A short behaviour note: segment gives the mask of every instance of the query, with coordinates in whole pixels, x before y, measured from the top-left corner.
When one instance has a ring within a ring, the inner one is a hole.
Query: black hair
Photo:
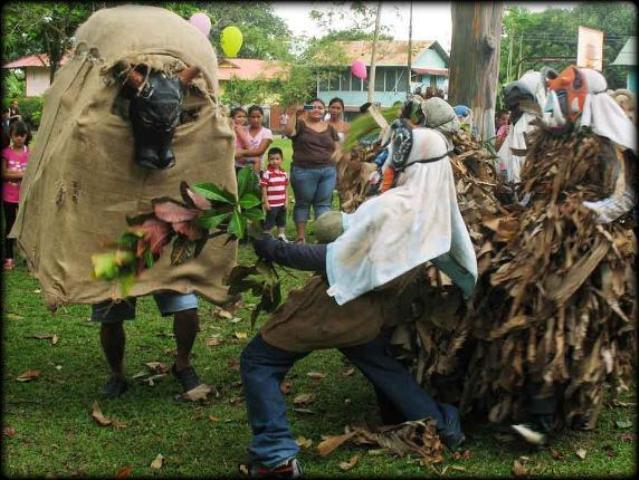
[[[345,108],[344,103],[342,99],[338,97],[335,97],[329,101],[329,108],[332,104],[337,103],[339,103],[341,106],[343,111]]]
[[[258,105],[251,105],[248,109],[248,115],[250,116],[252,112],[257,111],[259,111],[260,112],[262,116],[264,116],[264,112],[262,108]]]
[[[371,102],[367,102],[363,104],[359,107],[359,110],[361,114],[366,113],[372,104]]]
[[[312,98],[308,103],[308,104],[312,104],[313,102],[317,102],[321,103],[324,108],[325,109],[326,109],[326,105],[324,101],[318,97],[314,97],[316,98]]]
[[[230,113],[232,119],[233,118],[238,114],[236,113],[242,112],[247,113],[245,109],[242,107],[236,107],[232,109]]]
[[[24,122],[19,120],[14,122],[10,125],[9,132],[9,137],[12,138],[14,134],[21,135],[26,135],[25,144],[27,146],[31,139],[31,134],[28,125]]]
[[[267,156],[278,154],[279,154],[282,159],[284,158],[282,149],[278,147],[273,147],[268,150]]]

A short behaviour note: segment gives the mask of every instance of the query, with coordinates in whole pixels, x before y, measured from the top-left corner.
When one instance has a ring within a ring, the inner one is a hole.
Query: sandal
[[[193,367],[190,366],[178,371],[174,363],[170,371],[173,375],[180,383],[184,391],[187,392],[199,386],[201,383],[198,376]]]
[[[128,382],[123,378],[119,377],[111,376],[107,382],[102,389],[101,394],[102,398],[116,398],[120,396],[128,390]]]

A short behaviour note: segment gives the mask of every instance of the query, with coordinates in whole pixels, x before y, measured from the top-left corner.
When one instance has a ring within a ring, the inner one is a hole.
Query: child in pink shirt
[[[4,270],[10,270],[14,268],[14,239],[7,238],[10,231],[15,221],[20,197],[20,191],[21,181],[27,166],[29,155],[29,150],[27,145],[30,138],[28,126],[23,121],[17,121],[11,124],[9,135],[11,141],[10,145],[2,150],[2,173],[3,187],[2,196],[5,221],[4,243],[5,247],[4,266]]]

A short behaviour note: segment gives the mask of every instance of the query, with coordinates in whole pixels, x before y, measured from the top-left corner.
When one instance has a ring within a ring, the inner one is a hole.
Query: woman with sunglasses
[[[293,153],[292,158],[291,183],[295,197],[295,205],[293,214],[297,232],[297,242],[305,243],[306,224],[309,218],[311,205],[316,219],[323,213],[331,209],[332,194],[336,184],[336,169],[335,165],[340,153],[338,132],[324,120],[326,109],[324,102],[320,98],[315,98],[301,109],[297,105],[289,109],[289,121],[284,133],[292,140]]]

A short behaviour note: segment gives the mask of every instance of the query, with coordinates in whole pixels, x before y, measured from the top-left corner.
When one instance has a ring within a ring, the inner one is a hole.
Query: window
[[[362,89],[362,80],[354,76],[353,75],[351,80],[352,82],[352,91],[361,91]]]
[[[377,91],[384,92],[384,88],[385,68],[380,67],[376,67],[375,78],[375,86],[374,90]]]
[[[345,71],[340,74],[340,90],[345,91],[350,91],[351,89],[351,79],[352,75],[349,69]]]
[[[386,72],[385,79],[386,77],[385,84],[385,90],[383,91],[390,92],[395,90],[396,74],[396,70],[394,69],[388,69]]]
[[[339,90],[339,79],[340,75],[336,72],[333,72],[329,73],[329,86],[328,90]]]
[[[320,79],[319,86],[319,90],[321,91],[325,91],[329,90],[328,74],[325,72],[323,72],[319,74]]]

